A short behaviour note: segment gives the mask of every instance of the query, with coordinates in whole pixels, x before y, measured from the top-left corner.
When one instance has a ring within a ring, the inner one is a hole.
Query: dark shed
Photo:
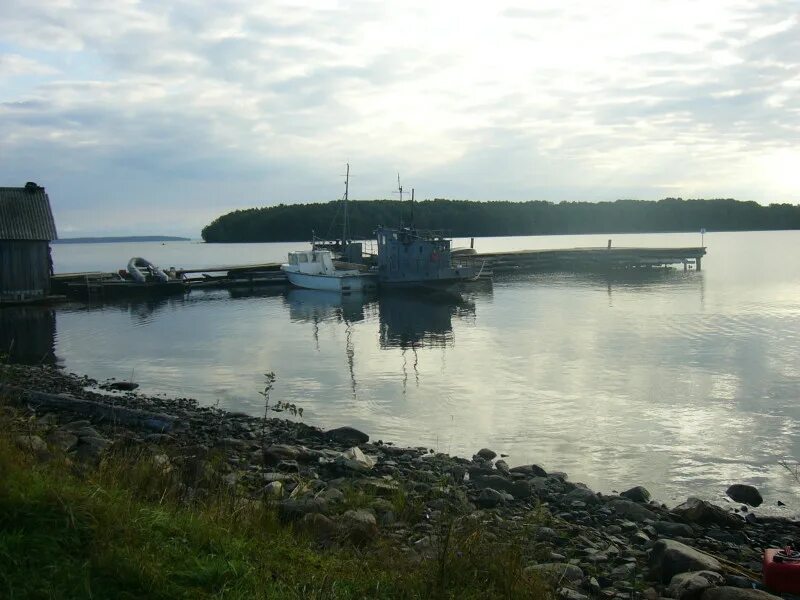
[[[29,181],[23,188],[0,187],[0,298],[22,299],[49,294],[52,269],[49,242],[58,238],[48,196],[43,188]]]

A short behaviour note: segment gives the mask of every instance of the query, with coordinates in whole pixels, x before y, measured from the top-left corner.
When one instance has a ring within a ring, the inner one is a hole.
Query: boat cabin
[[[335,269],[333,264],[332,253],[328,250],[309,250],[307,251],[293,251],[288,253],[288,264],[293,272],[297,272],[305,274],[326,275],[335,275]]]
[[[378,269],[380,283],[401,285],[462,280],[472,278],[475,274],[474,268],[464,265],[453,265],[450,241],[441,234],[433,231],[427,232],[408,227],[398,229],[383,227],[376,230],[378,250]]]

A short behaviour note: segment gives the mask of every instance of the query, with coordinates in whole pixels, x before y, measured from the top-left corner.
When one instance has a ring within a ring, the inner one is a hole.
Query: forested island
[[[350,229],[354,238],[367,239],[378,225],[399,225],[413,221],[418,228],[444,230],[452,237],[611,233],[690,232],[704,228],[710,231],[730,231],[800,229],[800,206],[791,204],[772,204],[768,206],[731,199],[695,199],[667,198],[659,201],[621,200],[610,202],[546,202],[475,201],[435,199],[412,203],[390,200],[352,201],[348,203]],[[237,210],[219,217],[201,231],[205,242],[268,242],[309,240],[313,232],[318,237],[333,239],[341,236],[342,208],[341,200],[324,203],[299,204]]]

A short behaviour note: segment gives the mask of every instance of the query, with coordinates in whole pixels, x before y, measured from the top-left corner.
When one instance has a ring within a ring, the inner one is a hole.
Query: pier
[[[575,272],[664,268],[674,267],[701,270],[702,258],[706,253],[706,247],[662,248],[612,248],[609,240],[609,246],[602,248],[589,248],[526,250],[502,252],[474,253],[475,259],[485,261],[485,267],[495,273],[503,273],[517,271],[556,271]]]
[[[466,259],[483,264],[484,271],[499,274],[518,272],[594,272],[667,268],[677,268],[701,270],[702,260],[706,253],[706,247],[659,248],[611,247],[610,242],[608,247],[594,248],[527,250],[479,253],[472,250],[455,250],[454,259]],[[55,274],[52,278],[52,287],[58,293],[93,299],[142,294],[171,294],[193,289],[250,287],[288,284],[286,277],[280,270],[280,262],[257,264],[217,266],[174,270],[174,279],[166,283],[151,282],[140,284],[124,279],[120,273],[95,272]],[[368,253],[363,260],[368,266],[375,258]]]

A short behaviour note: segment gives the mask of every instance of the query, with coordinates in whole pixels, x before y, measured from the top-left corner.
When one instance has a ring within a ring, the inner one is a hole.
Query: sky
[[[760,202],[800,202],[800,0],[563,0],[474,2],[470,0],[272,1],[3,0],[0,4],[0,186],[19,186],[33,180],[48,190],[60,236],[148,234],[199,235],[202,226],[232,209],[340,199],[346,164],[350,162],[352,199],[393,198],[399,172],[405,189],[415,188],[417,199],[600,201],[622,198],[729,197]]]

